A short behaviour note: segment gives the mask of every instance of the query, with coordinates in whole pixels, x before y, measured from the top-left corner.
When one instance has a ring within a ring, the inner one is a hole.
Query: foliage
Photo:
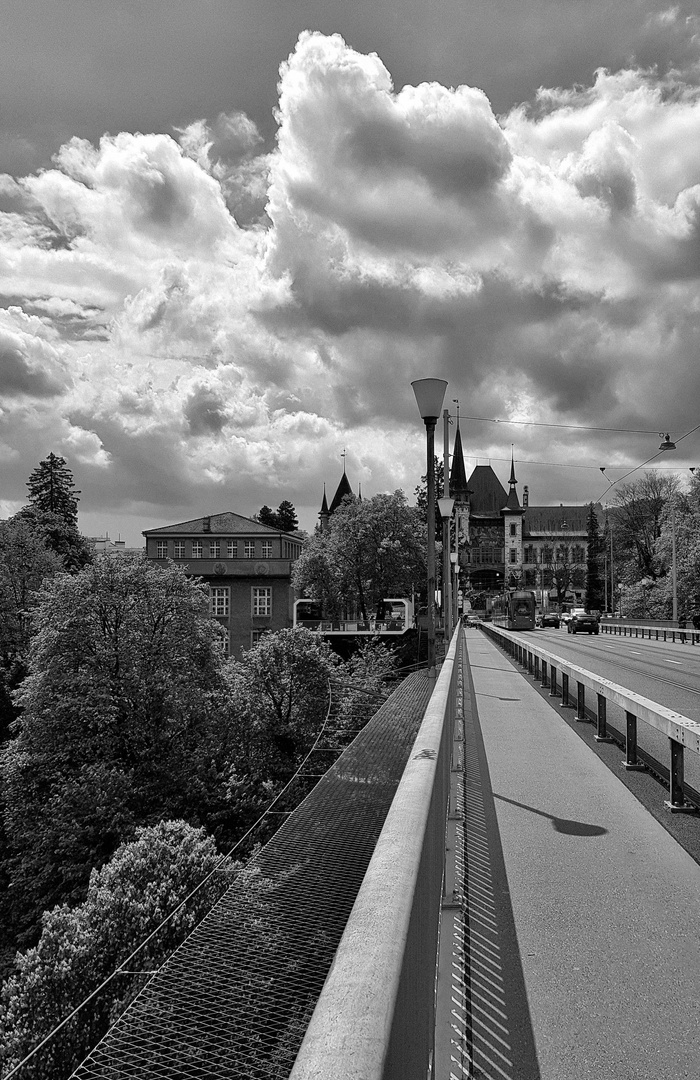
[[[61,559],[63,570],[73,573],[82,569],[92,561],[93,556],[91,548],[75,526],[58,514],[28,506],[20,510],[16,518],[25,521],[38,538]]]
[[[663,591],[666,596],[666,611],[670,615],[672,606],[672,572],[673,534],[675,530],[677,595],[679,619],[692,617],[693,613],[700,612],[700,478],[693,477],[688,494],[675,496],[665,507],[660,522],[660,533],[656,548],[660,572],[665,578]]]
[[[230,695],[236,706],[230,722],[236,726],[234,757],[236,775],[261,788],[290,776],[311,745],[324,720],[329,704],[329,679],[339,662],[326,643],[304,628],[293,628],[267,634],[238,661],[230,661],[228,671]]]
[[[282,500],[276,512],[266,505],[263,505],[257,516],[257,520],[261,523],[286,532],[294,532],[298,530],[299,524],[295,509],[292,503],[287,500]]]
[[[41,513],[49,513],[59,516],[69,525],[77,529],[77,506],[80,492],[75,489],[72,473],[63,457],[58,457],[53,452],[33,470],[26,485],[29,489],[29,502],[33,509]]]
[[[0,675],[2,691],[0,705],[0,738],[6,738],[8,725],[16,717],[10,698],[11,691],[16,688],[24,675],[30,638],[33,611],[38,602],[39,590],[44,580],[62,570],[61,560],[51,551],[22,516],[18,516],[0,523]]]
[[[333,515],[328,531],[315,533],[294,565],[292,583],[297,591],[318,600],[330,608],[329,614],[335,614],[341,606],[356,606],[366,619],[370,610],[381,598],[389,596],[411,596],[425,581],[426,527],[417,508],[408,506],[403,492],[398,490],[392,494],[379,494],[368,500],[345,499]]]
[[[656,554],[656,545],[660,537],[662,516],[667,503],[679,490],[678,478],[674,475],[665,475],[649,470],[640,479],[618,486],[612,502],[614,509],[611,515],[614,525],[614,541],[615,559],[623,563],[626,559],[635,560],[638,577],[660,577],[660,569]]]
[[[587,521],[587,554],[586,577],[586,602],[588,611],[603,611],[605,606],[604,583],[601,574],[601,559],[603,551],[603,543],[594,504],[590,503]]]
[[[19,733],[5,749],[0,762],[4,819],[9,851],[7,865],[13,882],[10,913],[17,930],[32,933],[44,908],[64,899],[80,899],[92,866],[101,865],[138,824],[148,824],[167,817],[182,817],[199,824],[224,798],[229,736],[221,701],[226,688],[220,626],[208,617],[205,589],[173,564],[159,565],[144,558],[105,554],[76,576],[61,574],[45,585],[29,656],[30,673],[17,694],[23,711]]]
[[[437,500],[442,496],[444,484],[444,459],[436,456],[434,460],[436,486],[435,491],[435,505],[434,510],[436,537],[441,537],[442,520]],[[421,483],[413,490],[416,498],[416,506],[420,514],[420,518],[427,529],[427,473],[421,476]]]
[[[105,867],[92,873],[85,901],[73,909],[63,904],[44,914],[38,944],[16,958],[14,974],[5,983],[0,994],[0,1065],[9,1071],[103,982],[199,884],[214,869],[219,859],[214,841],[182,821],[169,821],[138,830],[134,841],[120,846]],[[22,1075],[37,1080],[60,1080],[73,1070],[144,983],[142,976],[131,979],[119,975],[33,1059]],[[222,891],[222,880],[216,875],[178,912],[129,965],[130,970],[154,970],[212,906]]]

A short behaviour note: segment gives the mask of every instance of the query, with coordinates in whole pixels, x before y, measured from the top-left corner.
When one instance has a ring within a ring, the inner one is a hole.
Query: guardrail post
[[[569,677],[567,673],[562,672],[561,679],[562,688],[561,695],[561,707],[569,707]]]
[[[577,681],[577,710],[575,719],[578,721],[583,721],[586,719],[585,708],[585,687],[583,683]]]
[[[533,656],[534,670],[534,676],[536,680],[540,681],[540,658],[536,655]]]
[[[622,764],[628,770],[643,771],[645,767],[637,758],[637,719],[636,715],[626,710],[626,732],[625,749],[626,757]]]
[[[547,662],[543,660],[541,662],[541,686],[544,688],[548,687],[549,683],[547,669]]]
[[[557,697],[557,670],[555,666],[550,663],[550,697]]]
[[[606,742],[610,743],[614,741],[611,737],[607,735],[607,701],[603,694],[597,693],[597,719],[596,732],[594,736],[596,742]]]
[[[694,805],[686,802],[684,794],[684,748],[682,744],[669,737],[670,749],[670,769],[669,773],[670,787],[670,799],[664,802],[664,806],[672,812],[696,813],[697,809]]]

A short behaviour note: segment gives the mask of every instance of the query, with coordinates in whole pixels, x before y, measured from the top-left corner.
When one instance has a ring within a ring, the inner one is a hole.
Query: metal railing
[[[576,707],[576,720],[587,720],[586,690],[595,696],[595,739],[599,742],[613,742],[607,730],[607,703],[611,702],[625,711],[624,747],[625,753],[624,767],[629,770],[640,770],[646,767],[638,756],[637,725],[639,720],[666,735],[669,743],[669,798],[664,804],[671,812],[695,812],[699,807],[687,798],[688,794],[684,784],[684,749],[700,756],[700,724],[683,715],[582,668],[511,632],[489,624],[481,624],[481,628],[495,640],[544,687],[549,687],[549,697],[560,696],[562,705]]]
[[[289,1079],[307,1080],[331,1077],[335,1080],[425,1080],[432,1072],[435,1025],[435,986],[451,755],[457,684],[457,651],[462,632],[459,626],[453,637],[404,772],[324,986]]]
[[[601,619],[600,628],[602,632],[618,636],[638,637],[658,640],[693,644],[700,644],[700,631],[692,627],[686,628],[632,624],[609,623]]]

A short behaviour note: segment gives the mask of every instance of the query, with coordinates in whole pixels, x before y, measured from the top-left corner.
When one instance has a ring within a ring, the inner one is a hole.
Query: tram
[[[386,598],[378,603],[375,611],[365,620],[358,614],[341,618],[326,618],[319,602],[308,599],[300,599],[294,602],[293,619],[293,626],[301,626],[325,636],[344,636],[373,637],[377,635],[394,637],[406,634],[414,627],[414,606],[410,600],[403,598]]]
[[[513,630],[529,630],[535,628],[535,614],[536,604],[534,592],[529,590],[514,590],[494,598],[492,606],[492,622],[505,628]]]

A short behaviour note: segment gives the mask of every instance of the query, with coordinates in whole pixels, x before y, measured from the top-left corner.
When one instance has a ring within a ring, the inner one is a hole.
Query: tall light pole
[[[447,495],[443,495],[438,501],[442,522],[443,554],[443,602],[445,642],[448,643],[452,634],[452,570],[450,558],[451,544],[451,521],[455,500]]]
[[[434,443],[435,427],[441,411],[447,384],[445,380],[431,378],[411,381],[420,414],[426,427],[427,457],[427,582],[428,593],[427,600],[428,624],[428,677],[434,679],[436,674],[435,663],[435,597],[436,575],[435,526],[435,480]]]
[[[675,508],[675,498],[673,498],[671,507],[672,541],[672,619],[675,624],[678,620],[677,580],[676,545],[676,531]]]

